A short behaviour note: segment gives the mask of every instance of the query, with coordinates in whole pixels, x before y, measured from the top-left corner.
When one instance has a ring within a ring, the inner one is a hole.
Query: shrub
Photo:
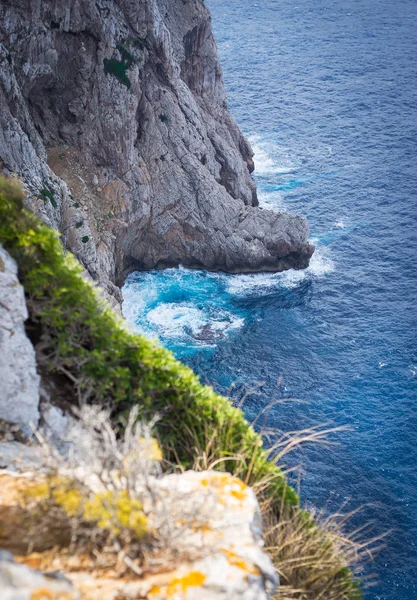
[[[48,187],[44,186],[40,191],[37,197],[45,202],[49,200],[54,208],[57,208],[57,204],[53,193]]]
[[[80,557],[86,551],[93,563],[97,559],[99,563],[105,554],[114,564],[121,548],[127,556],[140,557],[143,541],[158,540],[157,534],[148,531],[148,518],[144,511],[143,500],[152,507],[155,493],[150,497],[150,483],[161,473],[159,462],[163,457],[156,440],[151,435],[151,427],[138,421],[138,408],[132,409],[124,430],[119,434],[110,420],[110,413],[93,406],[86,406],[77,413],[79,419],[73,423],[66,435],[67,451],[62,454],[57,450],[52,439],[38,434],[43,452],[39,472],[23,484],[20,493],[21,505],[28,516],[26,532],[27,545],[34,548],[47,544],[69,549],[69,553]],[[153,521],[159,524],[167,511],[162,510],[162,517],[154,510]],[[56,528],[67,535],[53,536]],[[127,568],[124,560],[122,570]]]
[[[126,86],[129,90],[131,87],[131,83],[129,78],[127,72],[136,62],[134,57],[121,43],[116,46],[121,58],[120,60],[113,58],[103,60],[105,74],[110,74],[117,78],[119,82]]]

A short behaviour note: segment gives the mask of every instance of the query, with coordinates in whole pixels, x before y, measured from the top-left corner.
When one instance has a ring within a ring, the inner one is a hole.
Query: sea
[[[309,269],[276,274],[234,275],[179,269],[131,274],[124,287],[124,313],[131,328],[157,339],[198,372],[203,380],[237,402],[245,395],[245,416],[252,422],[269,403],[268,431],[292,432],[317,426],[347,428],[329,435],[333,446],[307,445],[286,458],[290,469],[297,467],[302,503],[326,512],[363,508],[354,519],[354,527],[371,524],[370,536],[389,532],[385,547],[363,573],[376,575],[377,584],[364,590],[365,600],[417,600],[417,66],[417,0],[206,0],[212,16],[231,112],[255,150],[255,175],[261,207],[305,215],[310,222],[311,238],[316,247]]]

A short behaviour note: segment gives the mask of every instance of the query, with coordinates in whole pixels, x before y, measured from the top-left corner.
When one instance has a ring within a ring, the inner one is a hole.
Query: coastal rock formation
[[[29,421],[37,426],[39,419],[40,378],[37,372],[35,352],[33,347],[25,332],[24,323],[28,316],[23,287],[19,283],[17,276],[17,267],[15,262],[0,244],[0,380],[1,384],[0,397],[0,420],[22,425],[29,432]]]
[[[28,204],[44,221],[62,232],[63,240],[100,284],[120,300],[119,286],[128,270],[179,265],[240,272],[305,268],[314,249],[308,241],[308,225],[304,218],[258,208],[255,185],[250,174],[254,167],[252,150],[230,115],[208,11],[201,0],[96,0],[47,1],[43,0],[4,0],[0,6],[0,169],[23,180],[28,193]]]

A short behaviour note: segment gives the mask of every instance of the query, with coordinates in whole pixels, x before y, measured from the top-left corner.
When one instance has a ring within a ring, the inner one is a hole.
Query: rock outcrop
[[[22,425],[26,432],[30,432],[29,421],[36,426],[39,420],[40,378],[37,371],[35,352],[31,342],[26,335],[24,323],[28,316],[23,287],[19,283],[17,276],[17,267],[15,262],[0,244],[0,410],[0,420]]]
[[[304,218],[258,208],[255,185],[250,173],[253,169],[252,151],[229,113],[208,10],[201,0],[79,0],[47,2],[43,0],[3,0],[0,6],[0,170],[22,178],[29,193],[27,203],[46,222],[61,231],[65,243],[106,290],[120,298],[119,286],[128,270],[179,265],[238,272],[306,268],[314,248],[308,243],[308,225]]]
[[[165,600],[170,597],[180,600],[269,600],[280,582],[270,558],[263,551],[261,538],[262,526],[259,506],[253,491],[240,480],[228,474],[213,471],[199,472],[190,471],[161,477],[149,476],[143,482],[145,498],[144,507],[150,528],[165,532],[166,540],[153,563],[151,555],[147,559],[143,568],[137,569],[133,560],[126,559],[133,570],[125,575],[118,574],[116,564],[122,552],[116,553],[113,564],[104,569],[100,561],[96,564],[86,556],[66,552],[62,530],[53,518],[47,519],[39,530],[33,553],[28,546],[27,530],[38,517],[35,506],[33,515],[23,501],[33,487],[42,487],[45,475],[24,470],[25,457],[18,443],[16,447],[15,459],[9,460],[7,472],[0,469],[0,546],[14,553],[19,553],[17,564],[9,552],[0,550],[0,590],[5,598],[11,600],[29,600],[35,598],[78,600],[115,600],[139,598],[151,600]],[[152,544],[148,542],[143,551],[145,555],[152,552]],[[34,465],[26,463],[26,469],[32,469]],[[23,473],[9,470],[18,467]],[[63,471],[62,477],[69,475],[68,471]],[[140,483],[136,493],[141,494]],[[97,547],[95,555],[101,557]]]

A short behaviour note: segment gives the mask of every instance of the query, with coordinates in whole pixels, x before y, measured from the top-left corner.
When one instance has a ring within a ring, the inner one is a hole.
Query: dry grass
[[[359,588],[352,578],[345,575],[349,572],[359,581],[364,566],[371,561],[382,546],[384,536],[371,537],[369,525],[358,528],[348,527],[358,510],[346,514],[342,511],[331,515],[310,509],[308,517],[306,511],[300,508],[289,509],[283,506],[279,516],[266,499],[262,508],[265,532],[264,537],[267,551],[273,561],[280,576],[281,584],[274,598],[278,600],[349,600],[360,597]],[[363,585],[373,585],[373,576],[361,580]]]
[[[228,446],[228,438],[233,428],[233,423],[226,422],[206,436],[205,445],[196,437],[194,446],[195,460],[193,466],[194,470],[219,469],[228,462],[227,469],[253,488],[258,498],[263,518],[265,548],[271,558],[280,577],[281,584],[273,600],[356,600],[362,598],[360,589],[374,584],[373,576],[362,577],[364,566],[371,561],[383,546],[384,535],[373,536],[371,524],[358,528],[353,527],[354,518],[360,509],[348,512],[345,505],[337,513],[331,514],[309,507],[305,509],[285,503],[283,493],[277,493],[276,479],[282,477],[279,472],[272,472],[259,480],[255,471],[255,457],[259,448],[255,446],[249,454],[226,455],[224,451]],[[258,415],[251,425],[256,425],[269,445],[267,449],[268,460],[277,465],[282,473],[287,475],[293,470],[299,471],[300,467],[287,468],[284,457],[307,444],[319,444],[325,448],[334,445],[333,434],[347,431],[346,427],[317,426],[298,431],[284,432],[268,427],[267,423],[272,407],[285,402],[293,402],[298,400],[274,398]],[[243,386],[235,390],[235,402],[240,408],[251,395],[258,394],[262,381],[248,386]],[[282,383],[279,379],[277,391]]]

